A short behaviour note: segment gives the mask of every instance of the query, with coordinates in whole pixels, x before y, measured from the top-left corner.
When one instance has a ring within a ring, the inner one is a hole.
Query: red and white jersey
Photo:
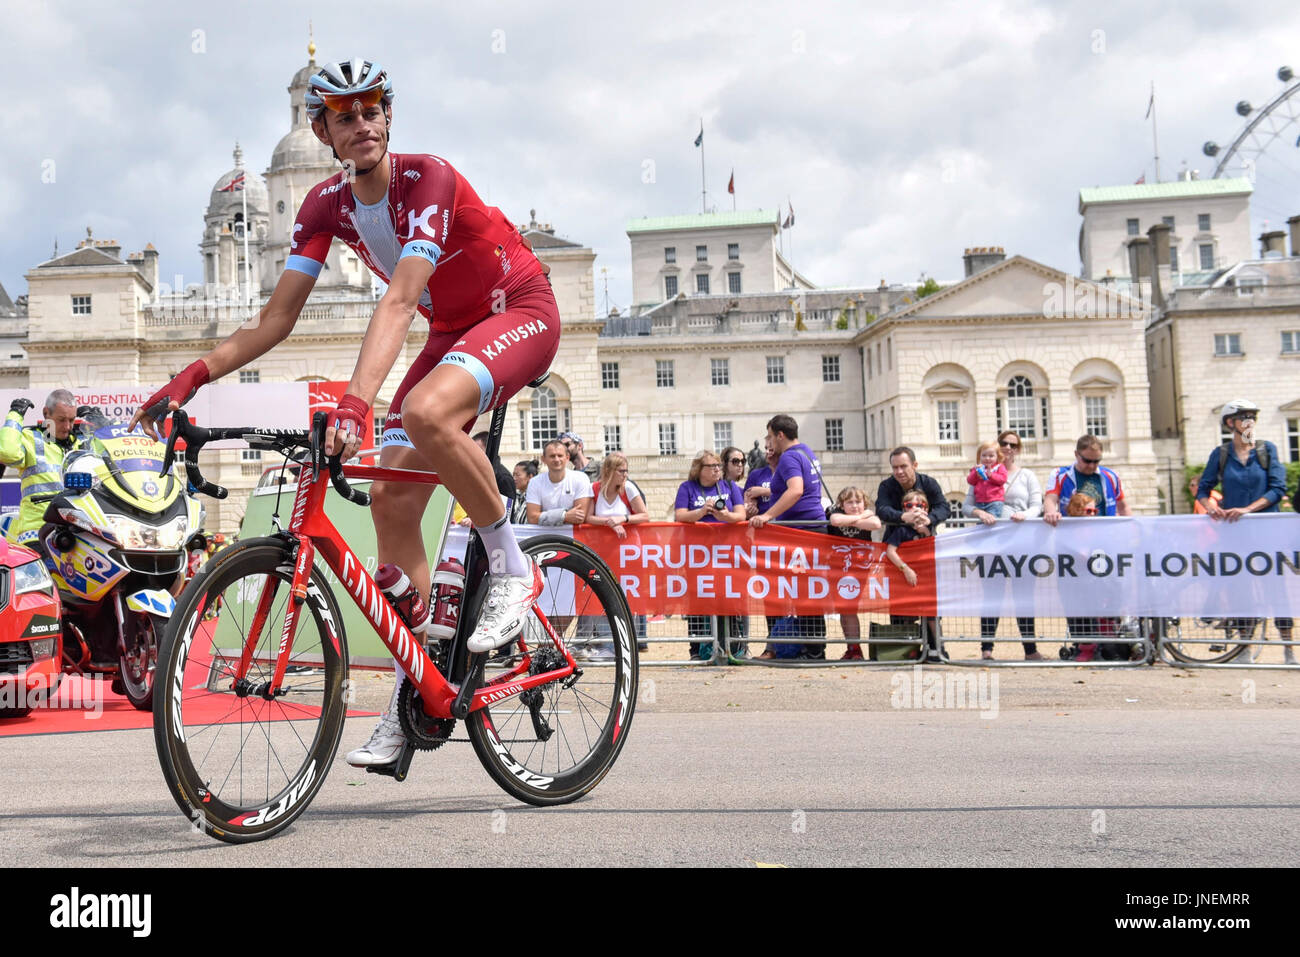
[[[343,171],[313,188],[301,206],[293,229],[291,253],[284,267],[318,277],[333,237],[343,240],[383,280],[389,283],[400,258],[419,255],[435,266],[418,306],[436,332],[462,331],[504,307],[505,298],[542,271],[537,259],[523,244],[518,231],[498,208],[485,206],[468,182],[445,160],[428,154],[390,154],[391,177],[386,197],[370,207],[357,201]]]

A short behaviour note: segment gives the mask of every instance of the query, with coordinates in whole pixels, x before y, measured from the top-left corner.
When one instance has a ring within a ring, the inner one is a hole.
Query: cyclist
[[[1232,433],[1232,438],[1212,451],[1196,489],[1196,500],[1213,520],[1235,522],[1243,515],[1253,512],[1278,512],[1280,502],[1285,493],[1286,470],[1273,443],[1255,440],[1254,432],[1259,410],[1252,402],[1239,398],[1226,403],[1221,409],[1221,424]],[[1273,619],[1280,638],[1287,643],[1292,640],[1293,618],[1282,617]],[[1256,619],[1239,618],[1230,620],[1246,637],[1253,634]],[[1286,664],[1296,664],[1294,648],[1288,644],[1283,650]],[[1258,656],[1260,646],[1248,646],[1248,653],[1243,657],[1248,661]],[[1218,502],[1211,495],[1216,486],[1221,486],[1222,496]]]
[[[69,453],[79,447],[78,437],[74,430],[77,413],[77,402],[71,391],[57,388],[48,395],[43,408],[43,422],[36,426],[24,428],[23,417],[35,405],[30,399],[20,398],[14,400],[0,430],[0,463],[20,468],[22,503],[18,514],[10,525],[7,536],[10,541],[25,544],[34,543],[44,522],[43,516],[48,502],[33,500],[35,496],[63,491],[63,461]]]
[[[149,399],[136,416],[152,434],[157,420],[189,399],[202,384],[229,373],[272,348],[290,334],[336,237],[347,243],[388,286],[371,318],[348,389],[328,418],[326,452],[351,457],[372,425],[370,407],[404,344],[413,315],[418,312],[430,322],[429,339],[399,384],[384,425],[380,463],[385,467],[436,470],[455,499],[462,504],[486,546],[491,570],[488,592],[468,649],[479,654],[507,644],[520,633],[525,615],[542,590],[540,570],[518,547],[488,459],[467,433],[478,416],[498,406],[547,370],[558,348],[561,321],[544,267],[501,211],[485,205],[467,181],[444,160],[434,155],[389,153],[393,90],[388,74],[375,62],[357,58],[326,65],[310,78],[305,101],[316,137],[333,151],[345,170],[310,190],[293,226],[291,255],[259,320],[238,330]],[[430,575],[424,544],[409,516],[422,514],[432,489],[417,484],[376,482],[371,491],[379,561],[398,565],[410,576],[415,592],[399,602],[414,629],[427,622]],[[367,744],[346,757],[356,767],[396,762],[405,743],[395,708],[405,675],[399,663],[392,702]]]

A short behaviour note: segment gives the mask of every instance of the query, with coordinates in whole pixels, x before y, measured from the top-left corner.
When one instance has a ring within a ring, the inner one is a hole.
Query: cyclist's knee
[[[412,522],[412,516],[422,515],[430,494],[428,487],[413,484],[392,482],[374,482],[370,490],[372,518],[377,527],[390,527],[396,525],[408,528]]]

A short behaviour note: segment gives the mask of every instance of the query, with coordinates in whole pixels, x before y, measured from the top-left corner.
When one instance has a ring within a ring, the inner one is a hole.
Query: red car
[[[0,540],[0,718],[23,717],[57,687],[62,662],[61,606],[55,587],[41,559],[32,550]]]

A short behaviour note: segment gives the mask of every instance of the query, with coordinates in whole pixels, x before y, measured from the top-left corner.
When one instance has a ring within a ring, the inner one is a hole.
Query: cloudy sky
[[[150,241],[160,250],[162,276],[200,277],[198,242],[210,190],[240,140],[249,167],[261,173],[289,123],[287,82],[306,59],[308,19],[313,20],[318,63],[362,54],[386,65],[396,84],[393,149],[444,155],[493,203],[519,222],[534,208],[565,237],[590,245],[609,272],[610,300],[625,307],[629,300],[628,219],[700,211],[700,152],[691,145],[703,116],[709,201],[730,210],[725,184],[734,167],[740,208],[794,207],[793,256],[800,270],[821,285],[958,277],[963,247],[994,244],[1076,273],[1079,186],[1154,182],[1151,124],[1143,119],[1154,80],[1163,179],[1173,179],[1183,160],[1208,176],[1214,164],[1199,151],[1207,138],[1229,144],[1244,122],[1232,109],[1243,97],[1259,107],[1284,90],[1274,74],[1285,63],[1300,71],[1300,6],[1282,2],[1249,3],[1009,2],[650,4],[291,2],[270,5],[157,2],[32,4],[0,0],[8,94],[0,114],[0,280],[13,297],[25,291],[24,271],[93,231],[134,251]],[[1279,225],[1300,209],[1300,156],[1294,127],[1259,167],[1254,218]]]

